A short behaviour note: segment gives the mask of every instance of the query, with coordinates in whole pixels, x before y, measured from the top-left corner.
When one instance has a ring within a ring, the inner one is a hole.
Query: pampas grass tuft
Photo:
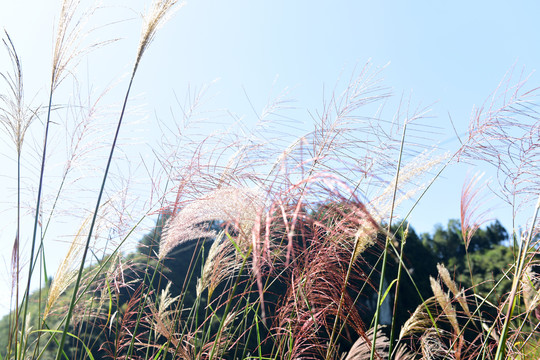
[[[218,234],[213,230],[208,228],[205,223],[211,221],[224,221],[235,226],[239,234],[239,242],[244,244],[251,239],[252,232],[263,204],[260,194],[256,191],[250,189],[234,188],[220,188],[188,204],[169,220],[164,230],[158,257],[162,259],[175,247],[189,240],[208,237],[213,238]]]

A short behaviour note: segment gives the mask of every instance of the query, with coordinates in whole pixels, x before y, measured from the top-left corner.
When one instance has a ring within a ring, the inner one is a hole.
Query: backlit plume
[[[163,259],[173,248],[189,240],[207,237],[214,237],[218,234],[212,229],[203,223],[211,221],[224,221],[235,225],[239,235],[239,241],[241,242],[249,239],[254,225],[258,218],[263,202],[260,194],[254,190],[242,188],[220,188],[190,203],[186,206],[167,223],[160,246],[159,258]]]

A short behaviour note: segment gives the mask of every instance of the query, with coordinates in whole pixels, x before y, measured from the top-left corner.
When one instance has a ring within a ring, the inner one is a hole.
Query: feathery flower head
[[[177,0],[154,0],[150,10],[143,16],[143,26],[135,64],[136,69],[144,53],[153,40],[158,29],[166,23],[177,9],[185,3],[181,3]],[[180,4],[179,7],[175,5]]]
[[[435,148],[432,149],[424,151],[415,157],[407,164],[403,166],[399,174],[397,186],[398,192],[394,200],[394,190],[396,187],[396,181],[395,177],[381,193],[368,204],[369,210],[372,215],[377,222],[389,221],[390,212],[405,201],[412,198],[417,194],[423,190],[426,186],[419,182],[424,176],[449,158],[449,154],[434,155]]]
[[[186,205],[180,212],[170,219],[165,228],[160,245],[159,258],[162,259],[176,246],[192,239],[208,237],[214,238],[217,234],[215,230],[210,229],[202,224],[209,221],[225,221],[235,226],[239,233],[239,241],[243,243],[250,240],[252,231],[263,205],[262,197],[259,192],[245,188],[220,188]]]
[[[439,282],[432,277],[430,277],[430,282],[432,290],[436,299],[441,307],[444,314],[450,323],[456,335],[460,333],[460,328],[458,323],[457,318],[456,312],[453,306],[452,306],[450,298],[448,294],[444,292]]]
[[[458,301],[465,312],[470,318],[472,315],[470,311],[466,300],[463,291],[459,291],[457,284],[453,281],[447,268],[442,264],[437,264],[438,273],[441,279],[444,283],[450,290]]]
[[[473,236],[483,223],[489,221],[489,208],[484,210],[480,208],[487,200],[482,191],[489,186],[489,182],[486,182],[480,186],[479,182],[484,175],[484,173],[477,173],[472,178],[467,179],[462,189],[461,196],[460,209],[461,229],[466,248],[468,248]]]
[[[0,124],[6,131],[11,138],[16,147],[17,153],[21,154],[22,145],[27,131],[30,125],[36,116],[37,110],[30,109],[25,103],[24,98],[23,75],[21,62],[9,34],[5,32],[6,39],[3,42],[12,64],[12,73],[8,73],[0,72],[0,76],[9,90],[6,94],[0,94]]]

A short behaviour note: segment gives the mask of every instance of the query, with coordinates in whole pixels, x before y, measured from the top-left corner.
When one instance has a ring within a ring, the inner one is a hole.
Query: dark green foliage
[[[454,266],[456,262],[462,262],[466,256],[465,247],[461,234],[460,222],[454,219],[448,221],[447,227],[445,230],[440,224],[435,227],[435,232],[430,240],[429,245],[438,261],[443,263],[450,268]]]
[[[243,330],[235,335],[238,340],[236,352],[230,354],[231,358],[256,354],[259,350],[264,354],[271,354],[275,345],[270,335],[270,329],[277,324],[273,319],[277,308],[284,305],[284,300],[291,282],[290,273],[284,268],[272,274],[263,269],[265,284],[265,308],[268,318],[266,323],[260,321],[258,290],[253,279],[246,273],[238,278],[237,295],[229,302],[228,291],[232,285],[231,281],[221,284],[209,300],[207,291],[197,299],[196,284],[214,238],[194,239],[173,249],[162,263],[158,263],[155,256],[158,252],[163,228],[169,216],[161,216],[152,230],[141,239],[136,252],[119,260],[124,264],[120,282],[107,284],[103,273],[92,286],[88,294],[97,298],[105,286],[109,286],[111,295],[109,312],[116,317],[115,321],[101,317],[89,317],[70,330],[75,333],[88,345],[96,359],[128,355],[130,336],[120,335],[123,326],[136,323],[143,292],[154,297],[171,281],[171,297],[181,295],[182,309],[197,309],[189,314],[193,319],[193,326],[207,329],[208,334],[215,334],[227,305],[234,309],[244,309],[236,319],[235,328]],[[406,271],[402,273],[399,295],[393,316],[398,329],[421,302],[432,295],[428,276],[437,276],[436,263],[444,263],[464,289],[473,287],[476,293],[486,296],[493,289],[497,289],[488,297],[495,302],[510,289],[510,280],[503,279],[498,287],[493,284],[503,277],[502,271],[514,260],[512,250],[503,243],[508,240],[508,234],[499,222],[495,222],[483,229],[479,229],[466,250],[461,234],[460,223],[456,220],[450,220],[447,227],[437,226],[433,234],[424,234],[420,238],[411,227],[404,244],[403,261]],[[376,282],[380,267],[380,248],[372,247],[361,255],[362,265],[349,280],[349,294],[358,300],[358,308],[364,322],[369,325],[372,315],[368,302],[374,295],[373,285],[365,281]],[[306,223],[294,240],[296,261],[310,261],[305,251],[312,251],[312,238],[328,236],[323,233],[316,233]],[[388,282],[396,278],[399,264],[397,256],[390,256],[388,262]],[[81,355],[81,346],[73,338],[67,338],[66,353],[77,357]],[[7,340],[7,316],[0,323],[0,349],[4,354]],[[148,326],[142,322],[138,331],[138,342],[145,342],[150,335]],[[329,207],[325,206],[311,216],[318,221],[328,221],[327,213]],[[348,338],[337,339],[341,349],[346,350],[355,337]],[[394,228],[396,236],[393,242],[399,250],[404,232]],[[52,343],[44,354],[44,358],[51,357],[57,347]],[[37,314],[38,310],[32,295],[30,299],[30,313]],[[279,241],[285,235],[276,227],[274,241]],[[158,341],[152,340],[154,344],[165,344],[167,340],[163,337]],[[209,306],[215,312],[207,323]],[[139,347],[132,355],[144,357]],[[64,294],[59,303],[67,302],[68,296]],[[219,229],[220,223],[214,223],[209,225]],[[393,299],[395,287],[389,293]]]
[[[499,221],[495,221],[495,222],[486,227],[486,229],[478,229],[478,230],[473,237],[471,243],[469,247],[469,251],[475,252],[481,250],[493,249],[494,248],[508,240],[509,236],[506,230]]]
[[[504,271],[508,269],[514,258],[513,252],[511,248],[501,245],[499,245],[492,248],[474,252],[470,256],[470,265],[472,276],[472,282],[475,286],[474,291],[478,294],[485,296],[489,294],[489,299],[496,303],[498,303],[503,295],[508,293],[511,288],[511,274],[505,278]],[[471,277],[468,271],[464,273],[459,273],[456,280],[466,288],[471,287]],[[496,286],[498,280],[500,283]]]
[[[467,250],[462,235],[460,221],[453,219],[448,222],[446,229],[439,224],[435,227],[435,231],[433,235],[423,234],[423,239],[424,245],[430,249],[439,262],[445,263],[449,267],[464,263],[467,251],[470,254],[489,250],[501,245],[508,240],[508,234],[505,228],[497,221],[489,225],[484,229],[478,229],[471,240]]]
[[[402,275],[399,295],[395,313],[394,313],[396,324],[398,328],[408,319],[410,315],[422,301],[431,296],[431,292],[429,276],[436,276],[437,272],[436,268],[437,260],[430,248],[425,246],[412,227],[410,227],[407,236],[403,252],[403,262],[408,274],[404,271]],[[392,279],[397,277],[397,259],[393,259],[391,262],[389,278]],[[401,240],[401,232],[396,232],[396,241],[398,244]],[[394,233],[398,229],[393,229]]]
[[[505,245],[508,240],[508,232],[497,220],[483,229],[479,229],[473,236],[467,250],[463,239],[459,220],[449,220],[447,228],[437,225],[433,235],[423,234],[423,245],[432,252],[432,257],[447,267],[451,273],[454,273],[457,281],[464,288],[474,290],[474,292],[485,296],[489,294],[489,298],[493,303],[498,303],[502,295],[510,291],[511,281],[507,278],[503,278],[503,271],[515,260],[511,248]],[[495,285],[500,279],[501,283],[495,287]],[[422,262],[418,259],[417,263]],[[491,292],[494,287],[495,291]]]

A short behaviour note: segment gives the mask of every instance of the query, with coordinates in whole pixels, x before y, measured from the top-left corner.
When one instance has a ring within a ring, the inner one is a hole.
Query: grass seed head
[[[468,317],[473,317],[470,311],[466,300],[463,291],[459,291],[457,284],[453,281],[447,268],[442,264],[437,264],[438,273],[441,279],[444,283],[450,290],[458,301],[461,306]]]
[[[258,192],[245,188],[220,188],[188,204],[173,217],[169,221],[165,227],[160,246],[159,256],[161,260],[176,246],[192,239],[209,237],[213,238],[217,235],[215,230],[210,229],[203,223],[211,221],[225,221],[236,226],[239,233],[239,243],[244,244],[251,240],[251,234],[262,205],[262,201]]]
[[[143,26],[139,43],[135,65],[135,68],[137,68],[144,53],[153,40],[158,29],[166,23],[177,9],[185,3],[175,0],[154,0],[149,11],[143,16]]]
[[[452,305],[448,294],[444,292],[441,286],[438,281],[437,281],[432,277],[430,277],[430,281],[432,290],[437,301],[442,308],[443,312],[450,323],[456,335],[460,334],[460,328],[457,319],[456,311]]]

